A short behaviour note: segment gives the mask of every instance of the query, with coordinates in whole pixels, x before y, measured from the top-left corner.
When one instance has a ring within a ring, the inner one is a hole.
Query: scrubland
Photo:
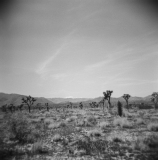
[[[154,160],[158,159],[158,111],[151,109],[145,110],[145,109],[136,111],[132,110],[129,112],[125,109],[123,109],[124,116],[120,117],[111,111],[110,113],[106,112],[103,114],[102,108],[88,108],[84,107],[83,109],[76,108],[70,109],[50,109],[49,112],[44,110],[40,111],[36,110],[29,113],[26,111],[18,111],[14,113],[0,113],[0,159],[5,160],[55,160],[78,159],[100,160],[98,159],[107,160]]]

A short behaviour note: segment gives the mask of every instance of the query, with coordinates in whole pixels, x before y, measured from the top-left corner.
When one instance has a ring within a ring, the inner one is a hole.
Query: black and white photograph
[[[0,160],[158,160],[158,0],[0,0]]]

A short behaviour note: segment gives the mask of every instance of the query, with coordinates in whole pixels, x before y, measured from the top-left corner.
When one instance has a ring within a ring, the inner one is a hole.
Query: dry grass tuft
[[[96,129],[92,130],[91,130],[87,132],[87,135],[91,137],[93,136],[94,137],[101,137],[102,135],[101,131],[100,131]]]
[[[147,129],[151,131],[158,131],[158,123],[150,123],[147,125]]]
[[[114,118],[113,124],[116,126],[121,126],[121,128],[132,128],[132,123],[127,120],[127,118],[116,118],[115,120]]]
[[[101,122],[99,125],[99,127],[103,130],[107,129],[107,127],[110,127],[110,124],[107,122]]]
[[[142,125],[140,124],[145,124],[144,120],[141,118],[137,118],[136,121],[137,124]]]

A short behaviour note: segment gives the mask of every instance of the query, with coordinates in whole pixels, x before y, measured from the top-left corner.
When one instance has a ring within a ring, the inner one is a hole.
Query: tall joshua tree
[[[129,112],[129,106],[128,101],[131,96],[128,94],[124,94],[122,97],[124,98],[127,104],[127,108]]]
[[[104,105],[105,104],[105,100],[109,101],[108,102],[108,110],[111,106],[111,96],[113,92],[113,91],[108,90],[105,92],[103,92],[104,98],[103,97],[104,101]]]
[[[99,103],[99,105],[103,105],[103,113],[105,113],[104,110],[104,100],[105,102],[104,97]]]
[[[49,111],[49,107],[48,103],[45,103],[45,105],[47,109],[48,113]]]
[[[22,101],[22,103],[27,105],[29,110],[29,114],[31,110],[31,108],[36,100],[36,99],[32,97],[29,95],[30,96],[26,97],[26,100],[23,96]]]
[[[154,104],[155,110],[157,108],[158,102],[158,92],[153,92],[151,96],[152,96],[151,99],[151,100]]]

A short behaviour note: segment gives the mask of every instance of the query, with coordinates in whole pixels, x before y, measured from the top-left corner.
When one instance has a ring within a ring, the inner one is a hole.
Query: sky
[[[158,91],[158,14],[156,1],[150,2],[146,0],[137,2],[133,0],[41,0],[14,0],[14,4],[9,0],[0,4],[0,83],[0,92],[9,93],[14,93],[39,97],[54,98],[52,97],[92,98],[102,96],[106,90],[113,90],[112,97],[119,97],[125,94],[144,97]]]

